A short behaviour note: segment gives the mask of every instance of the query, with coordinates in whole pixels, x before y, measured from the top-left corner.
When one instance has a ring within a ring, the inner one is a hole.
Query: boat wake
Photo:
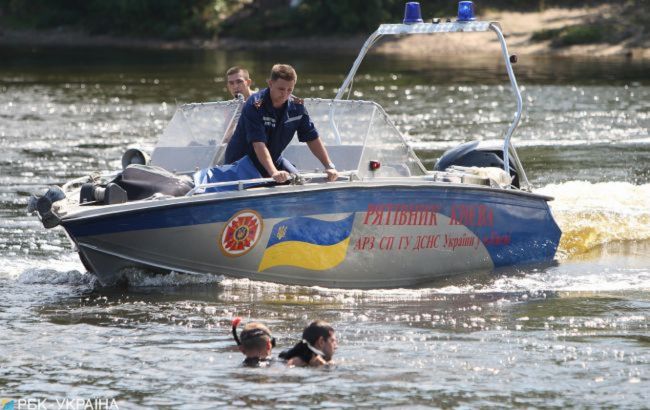
[[[565,260],[586,255],[607,246],[625,243],[636,243],[642,246],[644,242],[650,242],[650,184],[638,185],[622,182],[591,183],[584,181],[570,181],[565,183],[548,185],[535,192],[556,198],[550,204],[554,216],[563,233],[557,254],[558,260]]]
[[[87,285],[94,288],[96,280],[93,276],[76,270],[62,271],[50,268],[28,268],[21,273],[17,278],[17,282],[23,284],[40,284],[61,285],[82,286]]]
[[[52,285],[85,286],[91,288],[98,288],[102,287],[93,275],[88,273],[76,259],[76,252],[68,255],[62,255],[60,259],[52,259],[37,261],[30,259],[15,259],[6,263],[0,272],[0,276],[24,285]],[[225,279],[220,275],[192,275],[173,272],[166,274],[153,275],[148,272],[134,268],[123,271],[128,283],[129,288],[177,287],[218,283]]]
[[[42,284],[79,286],[86,285],[92,285],[96,282],[92,275],[86,274],[81,264],[76,258],[76,253],[71,253],[68,255],[61,255],[60,258],[54,259],[36,260],[29,258],[8,259],[3,261],[3,264],[0,270],[0,278],[12,280],[20,284]]]
[[[154,275],[136,268],[128,269],[123,272],[128,282],[129,288],[142,288],[165,287],[177,287],[197,285],[202,285],[218,283],[224,280],[223,275],[201,275],[185,274],[172,271],[170,274],[158,274]]]
[[[650,269],[646,267],[630,267],[621,262],[612,264],[598,261],[576,261],[566,260],[559,265],[545,268],[533,267],[514,269],[489,273],[471,274],[449,278],[418,288],[377,289],[371,290],[339,289],[286,285],[243,279],[235,279],[217,275],[191,275],[173,272],[169,274],[154,275],[135,269],[125,272],[129,281],[129,290],[137,292],[150,288],[171,289],[182,292],[185,287],[191,297],[197,286],[216,285],[210,292],[217,292],[221,300],[241,302],[262,300],[287,304],[326,305],[343,305],[350,306],[369,301],[403,301],[446,300],[462,297],[499,300],[513,302],[555,297],[562,293],[571,295],[598,292],[601,296],[607,294],[617,294],[650,290]],[[77,269],[62,269],[51,266],[32,267],[24,268],[14,276],[16,283],[23,285],[57,285],[95,289],[101,288],[92,275]]]
[[[602,296],[609,294],[621,294],[650,290],[650,268],[611,267],[598,262],[586,263],[567,263],[545,269],[533,269],[483,274],[469,274],[464,277],[455,277],[419,288],[376,289],[371,290],[336,289],[317,287],[292,286],[242,279],[224,279],[219,285],[222,299],[228,300],[231,295],[233,301],[241,301],[245,298],[271,300],[289,304],[329,304],[356,305],[362,302],[373,301],[399,301],[448,300],[460,297],[500,300],[513,302],[552,297],[598,292]]]

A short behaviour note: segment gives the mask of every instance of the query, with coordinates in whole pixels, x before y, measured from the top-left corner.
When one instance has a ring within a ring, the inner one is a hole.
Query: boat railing
[[[276,182],[273,178],[267,177],[269,178],[258,178],[243,180],[229,181],[201,184],[197,185],[184,196],[192,196],[196,194],[202,194],[206,189],[232,186],[236,186],[239,191],[246,189],[250,185],[256,185]],[[292,174],[289,180],[295,185],[303,184],[308,180],[318,178],[326,178],[326,174],[322,173],[305,173],[301,174]],[[338,173],[338,179],[354,180],[357,175],[357,171],[347,171]]]
[[[520,183],[523,188],[530,189],[530,185],[515,148],[511,142],[511,138],[521,118],[523,107],[522,97],[515,77],[505,39],[498,22],[482,21],[460,21],[443,23],[437,22],[432,23],[400,24],[382,24],[375,32],[371,34],[362,47],[350,71],[335,96],[335,100],[342,100],[346,91],[350,93],[355,75],[364,58],[369,50],[381,38],[385,36],[396,36],[426,34],[453,33],[482,32],[491,31],[495,33],[499,41],[507,72],[516,101],[516,110],[513,119],[504,135],[503,151],[504,169],[508,173],[509,158],[511,154],[520,176]]]

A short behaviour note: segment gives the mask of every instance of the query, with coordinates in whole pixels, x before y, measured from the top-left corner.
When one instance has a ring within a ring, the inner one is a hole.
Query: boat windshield
[[[243,102],[237,100],[198,104],[186,104],[179,107],[160,137],[151,157],[151,164],[161,167],[173,172],[186,173],[213,166],[222,149],[222,142],[226,133],[232,134]]]
[[[379,105],[368,101],[305,99],[304,103],[338,171],[355,171],[362,178],[423,175],[427,172],[413,151]],[[182,105],[177,111],[162,135],[152,155],[151,163],[176,172],[188,172],[221,164],[225,147],[234,130],[243,102],[234,101]],[[301,172],[312,172],[322,170],[322,165],[309,151],[308,147],[295,138],[282,154]],[[370,161],[378,161],[381,165],[379,169],[371,172],[369,168]]]

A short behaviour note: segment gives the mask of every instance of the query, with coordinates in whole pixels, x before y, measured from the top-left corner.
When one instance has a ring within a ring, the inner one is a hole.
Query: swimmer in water
[[[280,353],[279,357],[286,360],[288,366],[319,366],[332,364],[332,358],[338,346],[336,335],[333,327],[325,321],[318,320],[309,324],[304,330],[302,336],[302,340],[296,344],[293,348]]]
[[[256,322],[252,322],[245,325],[241,333],[237,336],[237,327],[242,319],[238,317],[232,321],[232,334],[240,350],[245,357],[243,365],[253,367],[265,367],[270,365],[273,359],[271,354],[273,346],[275,348],[275,340],[272,336],[269,329],[263,324]]]

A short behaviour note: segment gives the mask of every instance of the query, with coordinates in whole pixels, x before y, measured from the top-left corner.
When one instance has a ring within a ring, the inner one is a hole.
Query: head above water
[[[315,348],[323,353],[323,358],[327,361],[331,360],[338,346],[338,343],[334,328],[327,322],[320,320],[316,320],[309,324],[303,331],[302,338]]]
[[[256,358],[263,359],[271,356],[271,351],[275,344],[275,340],[272,336],[270,330],[263,324],[256,322],[252,322],[245,325],[244,328],[237,339],[240,351],[248,358]],[[238,325],[238,322],[233,321],[233,332],[236,336],[236,322]]]
[[[279,108],[287,102],[293,91],[297,80],[297,75],[295,70],[292,66],[285,64],[275,64],[272,68],[269,78],[267,82],[269,87],[270,97],[274,108]]]
[[[334,355],[334,353],[338,347],[338,341],[333,326],[323,320],[315,320],[308,325],[302,333],[302,338],[307,341],[311,345],[322,352],[323,352],[323,359],[330,361]]]
[[[226,74],[227,80],[227,86],[228,90],[232,96],[236,98],[239,93],[247,100],[251,93],[250,85],[251,87],[252,81],[250,78],[248,70],[245,69],[239,66],[234,66],[227,70]]]
[[[329,323],[322,320],[317,320],[312,322],[306,327],[304,329],[302,334],[302,338],[306,340],[311,344],[315,344],[318,339],[322,337],[325,339],[329,338],[331,334],[335,332],[333,327]]]
[[[325,321],[318,320],[311,323],[303,330],[302,339],[290,349],[280,353],[279,357],[286,360],[288,365],[305,366],[310,365],[315,366],[319,366],[330,362],[338,346],[336,335],[333,327]]]

